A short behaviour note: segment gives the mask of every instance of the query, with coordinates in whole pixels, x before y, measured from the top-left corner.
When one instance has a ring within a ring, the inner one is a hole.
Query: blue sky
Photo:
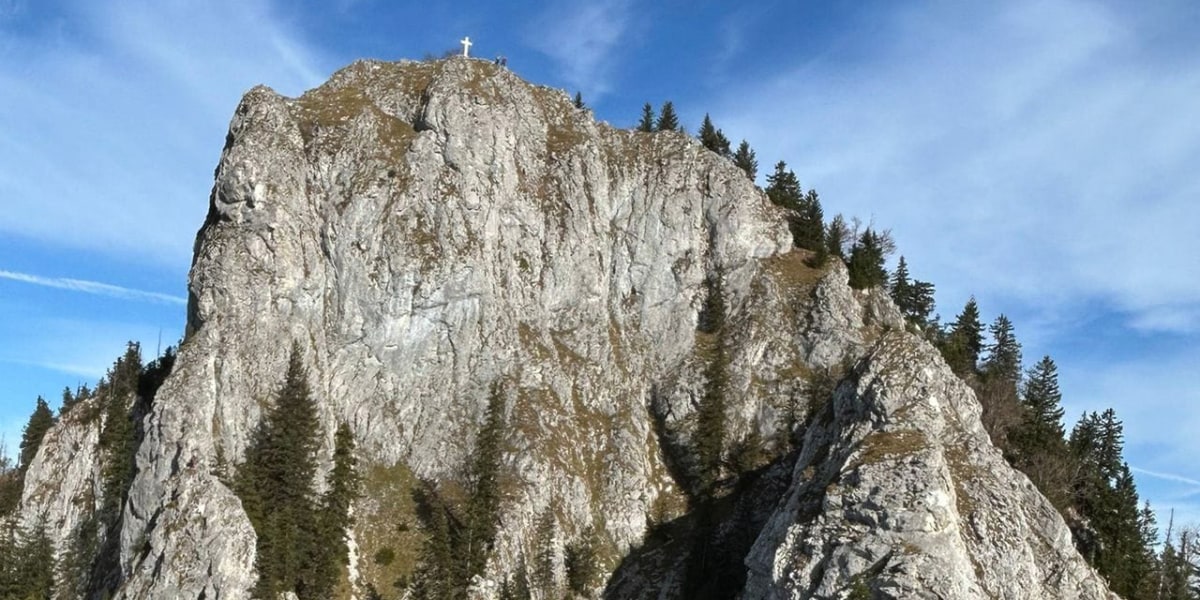
[[[141,340],[148,356],[183,333],[187,270],[229,118],[243,92],[259,82],[295,96],[358,57],[393,59],[440,55],[468,34],[478,56],[506,55],[513,70],[531,81],[581,92],[598,117],[620,127],[634,123],[644,102],[673,101],[692,130],[707,111],[734,142],[749,139],[765,172],[780,158],[821,195],[828,216],[840,211],[891,229],[915,276],[938,284],[939,313],[949,320],[974,293],[988,322],[1002,311],[1013,319],[1028,364],[1049,353],[1059,365],[1068,418],[1112,405],[1126,424],[1127,457],[1136,470],[1141,492],[1161,511],[1175,507],[1183,520],[1200,521],[1200,325],[1200,64],[1200,4],[1188,1],[1134,2],[757,2],[753,3],[599,0],[502,5],[494,2],[417,3],[356,0],[293,2],[262,0],[154,1],[0,0],[0,426],[11,449],[39,393],[56,401],[63,387],[96,382],[130,339]]]

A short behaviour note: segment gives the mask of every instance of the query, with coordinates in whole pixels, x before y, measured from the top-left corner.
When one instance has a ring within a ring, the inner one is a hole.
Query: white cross
[[[473,45],[468,36],[459,42],[463,45],[463,57],[469,57],[469,46]]]

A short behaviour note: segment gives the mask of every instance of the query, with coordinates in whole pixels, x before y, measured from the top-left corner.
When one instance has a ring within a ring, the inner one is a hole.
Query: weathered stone
[[[534,86],[487,62],[456,58],[434,62],[357,62],[296,100],[259,86],[247,93],[232,120],[191,271],[188,335],[146,421],[120,535],[124,598],[248,598],[254,582],[255,532],[227,483],[281,380],[292,342],[301,347],[322,422],[325,468],[339,421],[351,425],[369,482],[353,536],[352,583],[360,594],[371,576],[382,530],[420,527],[401,497],[418,479],[446,482],[461,478],[494,383],[506,399],[505,497],[494,558],[472,588],[478,597],[495,597],[501,581],[536,554],[536,522],[548,512],[556,518],[553,557],[591,525],[609,545],[609,597],[680,596],[687,567],[684,555],[641,547],[649,523],[685,517],[695,467],[692,436],[718,343],[727,350],[726,453],[730,463],[763,471],[736,503],[739,519],[716,524],[716,536],[744,546],[745,598],[836,597],[858,580],[885,597],[1107,598],[1103,586],[1075,553],[1062,521],[1024,478],[1005,465],[979,426],[978,403],[929,347],[905,332],[901,315],[881,291],[851,291],[841,263],[813,269],[802,251],[793,251],[781,214],[739,169],[683,134],[621,131],[595,121],[560,91]],[[700,318],[720,273],[726,328],[708,332]],[[61,456],[66,433],[47,436],[39,461]],[[95,451],[61,467],[95,471]],[[57,527],[66,532],[77,518],[63,509]],[[86,446],[96,434],[81,428],[69,433]],[[831,400],[823,385],[843,381]]]

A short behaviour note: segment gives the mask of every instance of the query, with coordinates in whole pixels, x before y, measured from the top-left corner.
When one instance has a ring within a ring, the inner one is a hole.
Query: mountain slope
[[[594,529],[603,546],[591,592],[615,598],[733,595],[749,598],[835,597],[866,589],[878,597],[953,597],[1108,598],[1104,586],[1073,550],[1064,524],[1024,478],[1004,464],[979,424],[979,404],[928,345],[903,330],[903,319],[882,293],[851,291],[841,264],[814,270],[793,250],[782,216],[736,167],[683,134],[626,132],[596,122],[561,92],[531,85],[488,62],[457,58],[434,62],[357,62],[296,100],[259,87],[246,94],[231,124],[191,271],[188,336],[146,419],[121,531],[121,594],[130,598],[246,598],[254,582],[255,533],[228,483],[282,378],[290,345],[300,346],[323,424],[322,461],[327,469],[337,423],[348,422],[358,442],[366,483],[353,534],[350,590],[396,594],[413,579],[425,530],[416,498],[427,492],[460,502],[464,473],[493,388],[503,396],[505,422],[500,533],[487,568],[471,587],[479,597],[496,597],[502,582],[527,575],[546,556],[549,587],[565,587],[564,551]],[[697,456],[699,413],[716,385],[723,400],[720,466],[714,475]],[[43,500],[29,498],[22,514],[35,514]],[[38,472],[29,485],[53,481],[53,473]]]

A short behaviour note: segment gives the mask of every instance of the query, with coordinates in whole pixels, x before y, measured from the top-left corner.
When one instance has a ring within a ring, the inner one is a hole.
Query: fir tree
[[[1042,358],[1034,367],[1030,368],[1022,388],[1022,400],[1026,409],[1027,419],[1025,429],[1029,438],[1029,444],[1036,447],[1050,447],[1053,442],[1062,442],[1065,432],[1062,425],[1063,411],[1061,404],[1062,396],[1058,385],[1057,367],[1049,355]]]
[[[536,552],[534,556],[535,563],[532,575],[533,586],[540,594],[542,598],[558,598],[558,590],[556,573],[557,569],[557,524],[552,510],[547,508],[538,521],[535,533],[535,542]]]
[[[886,285],[888,277],[887,271],[884,267],[885,253],[881,238],[869,227],[861,236],[852,248],[848,263],[849,285],[855,289],[864,289]]]
[[[742,140],[733,156],[734,164],[745,172],[751,181],[756,181],[758,165],[755,154],[746,140]]]
[[[43,523],[38,524],[32,531],[27,532],[13,531],[2,544],[7,545],[8,563],[7,568],[0,566],[3,572],[0,576],[0,597],[24,600],[52,600],[56,591],[54,575],[58,570],[54,554],[54,548]]]
[[[1011,387],[1014,393],[1020,377],[1021,359],[1021,347],[1014,334],[1012,323],[1004,314],[1000,314],[990,327],[989,331],[993,341],[988,347],[988,356],[983,365],[984,374],[990,381],[1002,384],[1007,388]]]
[[[578,109],[582,109],[587,108],[585,104],[582,97],[581,92],[577,91],[573,99],[573,103],[574,107]]]
[[[701,142],[704,147],[722,156],[728,157],[731,155],[730,142],[726,137],[721,130],[717,129],[713,124],[710,116],[706,113],[698,135]]]
[[[36,455],[45,434],[56,423],[52,412],[43,398],[39,395],[36,400],[36,407],[23,431],[20,444],[19,467],[22,471],[27,470],[30,464]]]
[[[353,435],[347,424],[341,423],[336,431],[333,466],[326,478],[326,491],[321,499],[317,522],[318,534],[312,547],[313,555],[310,559],[311,566],[306,575],[304,588],[311,591],[310,597],[330,597],[340,572],[349,562],[346,533],[354,525],[349,510],[358,495],[360,483],[355,455],[355,447]]]
[[[775,166],[774,172],[767,176],[767,182],[766,193],[771,202],[781,207],[795,211],[799,209],[802,193],[800,184],[794,173],[788,169],[785,161],[779,161]]]
[[[841,214],[837,214],[826,229],[825,236],[825,244],[827,252],[830,256],[836,257],[843,261],[847,260],[844,246],[851,236],[849,227]]]
[[[943,356],[953,371],[960,376],[974,375],[983,345],[982,325],[977,304],[973,295],[968,301],[950,329],[941,348]]]
[[[909,278],[909,272],[905,258],[902,254],[899,258],[896,268],[891,277],[888,288],[889,295],[900,311],[907,317],[907,313],[913,297],[913,288],[912,283]]]
[[[911,280],[905,257],[901,256],[889,283],[889,293],[898,308],[908,322],[922,328],[927,327],[934,308],[934,284],[918,280]]]
[[[677,115],[671,101],[665,101],[660,110],[659,116],[655,124],[655,131],[677,131],[680,127]]]
[[[641,118],[637,126],[637,131],[648,132],[653,132],[655,128],[656,117],[652,105],[649,103],[645,103],[643,107]]]
[[[448,510],[439,502],[434,501],[430,509],[428,537],[421,551],[421,566],[416,575],[414,594],[417,598],[429,600],[438,600],[455,598],[459,595],[462,578],[459,560],[452,535]]]
[[[476,438],[476,444],[468,471],[468,485],[470,493],[466,508],[462,550],[467,580],[483,571],[496,536],[500,511],[500,474],[503,445],[505,404],[503,394],[498,384],[494,384],[490,393],[483,426]]]
[[[303,578],[314,566],[314,555],[325,556],[324,551],[313,549],[313,543],[321,543],[317,505],[313,491],[319,423],[298,344],[293,344],[284,381],[274,403],[261,423],[246,453],[246,460],[239,471],[236,488],[258,536],[257,566],[259,577],[256,594],[265,598],[287,591],[294,591],[302,598],[318,598],[321,593]]]
[[[1016,454],[1014,465],[1027,475],[1047,498],[1060,510],[1065,510],[1070,501],[1071,485],[1069,475],[1072,469],[1067,450],[1062,423],[1061,393],[1058,386],[1056,368],[1050,357],[1046,356],[1028,371],[1020,395],[1022,407],[1021,421],[1007,434]]]
[[[810,189],[800,200],[792,224],[792,229],[794,244],[798,247],[824,253],[825,247],[825,230],[823,218],[823,210],[817,192]]]

